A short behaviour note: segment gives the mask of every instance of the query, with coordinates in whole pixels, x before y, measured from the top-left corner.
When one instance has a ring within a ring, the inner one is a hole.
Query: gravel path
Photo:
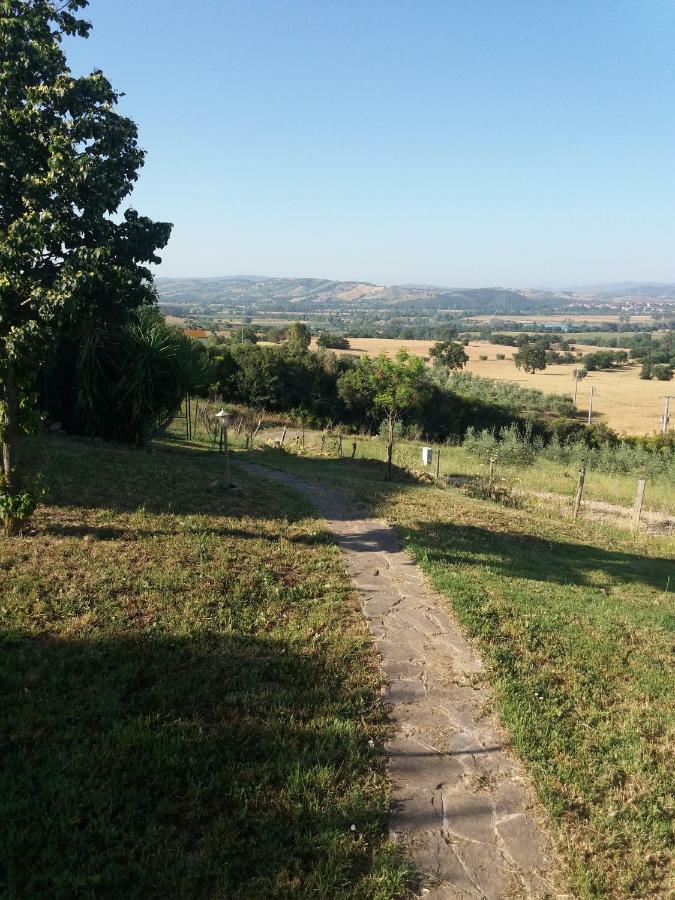
[[[390,829],[393,838],[404,842],[428,878],[422,897],[476,899],[562,897],[557,859],[548,830],[522,765],[504,749],[505,737],[490,712],[493,703],[479,656],[462,634],[450,610],[447,599],[432,591],[410,555],[400,548],[393,528],[372,518],[341,493],[294,475],[254,464],[241,464],[249,473],[285,484],[303,493],[328,522],[345,557],[347,568],[361,596],[363,610],[380,657],[396,732],[388,748],[395,803]]]

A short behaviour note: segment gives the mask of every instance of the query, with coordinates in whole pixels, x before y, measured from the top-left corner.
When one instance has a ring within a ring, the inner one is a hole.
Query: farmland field
[[[605,423],[620,433],[629,434],[647,434],[658,431],[663,407],[662,395],[668,391],[664,382],[640,380],[639,375],[640,365],[631,365],[619,370],[591,372],[579,385],[577,407],[582,412],[587,412],[590,388],[594,388],[593,411],[595,419]],[[511,358],[516,348],[495,345],[485,341],[473,341],[466,349],[470,359],[465,370],[482,377],[512,382],[547,393],[572,395],[574,390],[573,365],[550,365],[544,371],[530,375],[516,368]],[[352,338],[351,350],[337,352],[374,355],[382,352],[393,356],[401,346],[416,356],[427,356],[434,341],[366,338]],[[591,345],[577,345],[584,352],[602,349]],[[497,353],[506,355],[506,360],[496,360]],[[481,360],[479,356],[487,356],[488,360]]]

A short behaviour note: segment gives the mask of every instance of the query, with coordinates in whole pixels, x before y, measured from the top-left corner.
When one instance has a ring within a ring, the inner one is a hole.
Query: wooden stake
[[[357,447],[357,443],[353,441],[352,446],[352,451],[351,458],[354,459],[356,455]]]
[[[280,442],[280,446],[284,446],[283,445],[285,441],[287,429],[287,426],[284,426],[282,436]]]
[[[439,444],[439,447],[437,451],[436,464],[436,477],[437,481],[439,479],[440,465],[441,450]]]
[[[339,434],[338,438],[339,452],[339,457],[342,458],[343,454],[343,439],[342,434]]]
[[[574,517],[577,518],[579,514],[584,489],[586,469],[585,465],[582,465],[579,471],[579,476],[578,487],[574,505]]]
[[[489,460],[489,472],[488,477],[489,489],[492,490],[493,481],[494,475],[494,468],[495,458],[492,456]]]
[[[640,479],[637,484],[637,488],[635,502],[633,512],[633,524],[636,531],[639,530],[641,516],[646,483],[646,479]]]

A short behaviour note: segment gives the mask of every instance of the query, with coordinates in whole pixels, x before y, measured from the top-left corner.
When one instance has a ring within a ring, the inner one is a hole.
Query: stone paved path
[[[243,465],[248,472],[290,486],[306,495],[329,524],[346,558],[347,568],[360,593],[363,609],[381,661],[396,732],[389,749],[395,808],[390,827],[393,838],[404,841],[429,880],[422,895],[428,899],[495,900],[499,898],[558,898],[567,896],[555,887],[560,883],[555,851],[522,765],[503,749],[504,738],[490,713],[491,697],[479,657],[458,628],[446,599],[432,591],[412,558],[399,547],[393,528],[371,518],[339,492],[287,473],[254,464]]]

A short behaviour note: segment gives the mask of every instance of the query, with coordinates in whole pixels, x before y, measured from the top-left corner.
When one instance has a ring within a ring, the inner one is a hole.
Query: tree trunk
[[[18,493],[17,448],[17,443],[19,431],[19,409],[18,394],[13,366],[8,362],[5,367],[3,393],[3,397],[5,409],[5,432],[3,442],[3,470],[7,489],[10,494]]]
[[[394,419],[389,415],[387,426],[388,433],[387,456],[387,470],[386,481],[392,481],[392,463],[393,453],[394,431]]]

